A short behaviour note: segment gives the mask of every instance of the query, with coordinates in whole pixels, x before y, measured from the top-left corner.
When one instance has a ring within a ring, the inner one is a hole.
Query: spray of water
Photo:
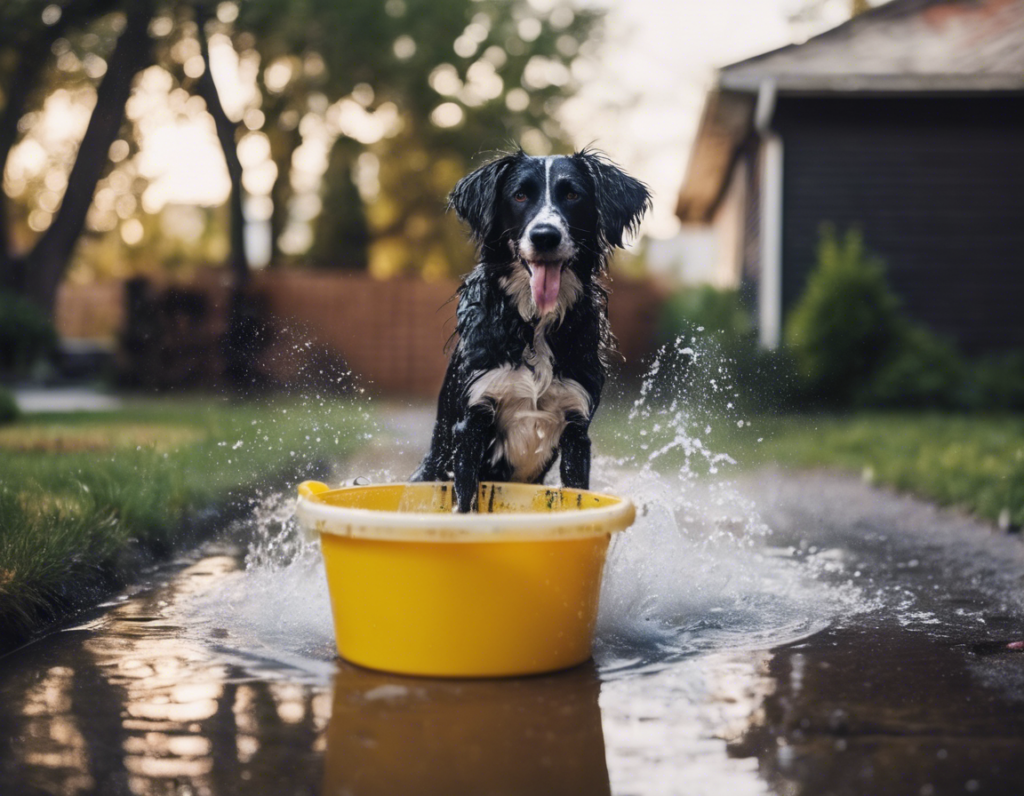
[[[604,579],[595,654],[606,676],[660,668],[687,655],[719,649],[762,648],[793,641],[826,627],[837,615],[861,609],[861,595],[847,585],[825,585],[816,562],[794,560],[791,551],[773,548],[771,531],[735,479],[742,475],[741,462],[714,445],[723,426],[728,435],[757,433],[740,407],[742,395],[734,380],[732,364],[709,342],[683,337],[658,351],[625,418],[613,435],[613,445],[623,454],[597,457],[593,488],[631,496],[639,509],[635,527],[613,540]]]
[[[606,678],[660,669],[684,657],[714,650],[762,648],[792,641],[822,629],[839,614],[861,610],[865,601],[852,587],[822,579],[821,562],[772,547],[771,532],[733,478],[740,472],[734,456],[716,450],[712,440],[717,425],[749,430],[751,424],[737,407],[740,396],[726,360],[693,337],[663,348],[654,359],[631,407],[606,421],[609,452],[595,457],[592,488],[632,497],[639,510],[634,528],[616,537],[610,549],[602,594],[595,655]],[[334,654],[328,595],[317,543],[307,540],[291,518],[294,503],[289,494],[264,497],[243,525],[248,538],[244,567],[195,600],[191,610],[218,625],[234,647],[279,660],[329,661]],[[348,462],[343,477],[383,481],[403,479],[424,442],[400,465],[384,466],[372,456]],[[392,447],[395,437],[376,429],[353,432]]]
[[[278,493],[260,499],[250,516],[228,532],[246,540],[247,548],[240,565],[234,565],[207,587],[180,599],[174,609],[183,613],[182,629],[198,643],[216,647],[219,657],[228,660],[255,675],[274,675],[285,665],[301,678],[303,672],[316,682],[330,678],[334,646],[328,591],[318,545],[308,540],[293,520],[295,498]]]

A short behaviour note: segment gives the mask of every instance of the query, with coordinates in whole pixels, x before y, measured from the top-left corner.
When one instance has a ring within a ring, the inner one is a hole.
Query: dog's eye
[[[578,193],[574,191],[570,191],[566,193],[566,199],[569,201],[574,201],[580,198]]]
[[[517,202],[523,202],[527,200],[527,196],[525,192],[519,191],[514,194],[514,200]]]

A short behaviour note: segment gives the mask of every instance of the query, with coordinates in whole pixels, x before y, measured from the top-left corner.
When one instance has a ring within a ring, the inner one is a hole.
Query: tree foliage
[[[151,53],[147,31],[153,12],[153,0],[136,0],[124,14],[108,19],[112,4],[106,0],[81,0],[77,3],[51,4],[44,7],[31,3],[17,3],[7,8],[9,26],[22,22],[27,33],[7,32],[0,40],[4,55],[6,100],[0,118],[0,130],[29,130],[38,118],[25,123],[34,114],[26,112],[27,100],[39,82],[47,64],[47,47],[57,58],[58,70],[71,72],[79,65],[96,83],[94,104],[81,138],[73,150],[66,176],[59,175],[64,187],[62,198],[53,190],[45,212],[46,220],[35,227],[40,234],[25,251],[14,252],[7,234],[5,213],[0,213],[0,224],[5,225],[0,248],[0,284],[29,296],[44,312],[52,315],[57,288],[84,227],[94,191],[106,167],[108,150],[118,136],[135,75],[148,64]],[[107,41],[116,38],[106,60],[91,49],[107,53],[102,36],[92,31],[80,37],[80,45],[90,50],[82,59],[74,51],[70,41],[57,35],[71,24],[87,25],[97,19],[109,21]],[[0,163],[6,167],[15,140],[10,136],[0,136]],[[42,208],[36,208],[37,217],[42,215]]]
[[[0,265],[3,281],[51,307],[57,281],[73,258],[78,278],[135,273],[204,260],[227,259],[245,274],[243,211],[249,223],[269,225],[274,262],[310,262],[329,267],[369,268],[378,276],[415,272],[434,277],[460,272],[472,263],[455,219],[443,217],[444,197],[457,179],[492,150],[521,142],[537,155],[566,149],[567,143],[555,120],[560,101],[574,90],[573,62],[598,32],[599,15],[563,0],[347,0],[60,0],[50,4],[13,0],[0,5],[0,167],[5,167],[5,197],[0,197]],[[166,207],[152,198],[152,177],[143,166],[142,141],[158,121],[199,120],[211,112],[235,191],[223,210]],[[79,118],[96,102],[90,121],[56,142],[42,136],[40,123],[53,116],[55,104]],[[218,71],[233,61],[238,76]]]
[[[363,236],[373,239],[369,260],[376,274],[422,272],[437,276],[469,266],[455,223],[438,221],[445,194],[478,155],[523,139],[540,153],[566,147],[564,136],[553,120],[559,101],[573,89],[571,66],[581,44],[594,33],[597,15],[559,4],[543,15],[521,0],[398,0],[340,3],[329,0],[252,0],[241,5],[233,36],[238,50],[251,41],[263,64],[260,89],[278,176],[273,193],[275,215],[296,197],[288,181],[287,159],[302,143],[304,122],[313,134],[318,114],[326,121],[326,136],[345,145],[331,148],[329,177],[349,175],[361,185],[369,234],[358,230],[360,215],[339,197],[353,193],[329,181],[323,186],[323,213],[316,228],[314,249],[322,263],[336,257],[342,268],[353,255],[351,242]],[[270,68],[289,76],[284,86],[265,80]],[[287,225],[279,217],[273,224],[276,233]],[[336,247],[330,230],[340,230]]]

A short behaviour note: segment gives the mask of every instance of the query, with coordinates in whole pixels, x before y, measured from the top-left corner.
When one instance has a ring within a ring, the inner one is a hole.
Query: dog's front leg
[[[493,422],[493,412],[490,406],[481,403],[468,407],[466,417],[454,426],[454,487],[459,512],[467,513],[476,507],[480,472]]]
[[[589,420],[576,413],[571,413],[567,419],[568,423],[560,438],[560,473],[562,485],[570,488],[589,489],[591,456],[591,443],[588,432]]]

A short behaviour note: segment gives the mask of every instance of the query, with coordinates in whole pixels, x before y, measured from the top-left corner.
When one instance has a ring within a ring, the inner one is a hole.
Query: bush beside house
[[[19,412],[18,406],[12,393],[4,388],[0,386],[0,426],[17,419]]]
[[[665,303],[659,325],[661,342],[667,343],[681,336],[702,335],[701,345],[718,356],[745,390],[746,402],[758,408],[791,407],[925,409],[1000,411],[1024,409],[1024,352],[985,357],[973,362],[963,358],[954,345],[904,316],[901,303],[887,282],[884,263],[868,251],[857,229],[840,234],[828,224],[822,230],[817,264],[785,325],[785,348],[775,353],[759,348],[754,326],[738,292],[703,286],[680,291]]]
[[[822,232],[817,263],[804,292],[787,319],[785,340],[794,356],[811,402],[841,407],[858,406],[913,409],[930,408],[964,410],[1010,410],[1024,408],[1024,356],[1017,354],[986,357],[971,363],[952,344],[902,315],[900,302],[886,281],[884,264],[867,252],[860,233],[851,229],[840,238],[832,227],[826,225]]]
[[[809,395],[827,404],[846,405],[853,403],[880,366],[894,351],[901,333],[902,320],[899,314],[899,303],[886,283],[883,264],[866,253],[862,238],[856,231],[850,231],[840,240],[832,228],[825,228],[819,247],[817,268],[810,275],[803,295],[789,315],[785,329],[785,343],[792,352],[804,385]]]

